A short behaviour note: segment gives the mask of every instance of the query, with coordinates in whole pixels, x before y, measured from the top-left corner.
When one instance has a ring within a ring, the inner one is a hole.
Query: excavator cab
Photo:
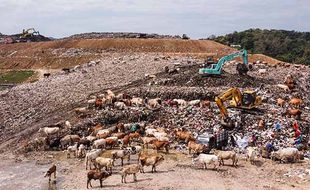
[[[204,62],[202,66],[205,68],[211,68],[213,64],[214,66],[215,63],[213,57],[207,57],[207,58]]]
[[[256,98],[256,92],[252,91],[245,91],[244,93],[243,91],[242,100],[242,105],[247,107],[252,106],[255,104]]]

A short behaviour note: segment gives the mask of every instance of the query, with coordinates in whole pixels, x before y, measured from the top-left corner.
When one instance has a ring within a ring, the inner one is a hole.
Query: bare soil
[[[254,166],[242,159],[239,162],[237,167],[232,167],[230,160],[226,161],[224,166],[217,167],[217,169],[213,169],[213,165],[209,166],[206,171],[200,166],[193,166],[190,157],[186,154],[174,151],[169,154],[164,154],[165,160],[162,164],[158,166],[156,173],[151,173],[151,167],[145,167],[145,173],[140,173],[137,175],[138,181],[133,183],[133,176],[127,176],[127,184],[121,183],[121,177],[119,173],[121,169],[120,162],[116,162],[116,166],[113,170],[113,175],[103,182],[103,189],[150,189],[154,190],[171,189],[179,189],[184,190],[193,189],[240,189],[244,190],[251,189],[273,190],[290,189],[308,189],[310,182],[310,174],[301,178],[297,176],[289,177],[283,175],[291,170],[301,170],[305,168],[309,168],[309,161],[303,161],[299,163],[289,164],[281,164],[261,158],[257,159]],[[66,190],[79,189],[86,189],[86,173],[84,160],[73,158],[67,159],[64,153],[60,152],[36,152],[38,153],[28,155],[25,157],[13,158],[4,157],[0,165],[0,190],[8,189],[12,190],[23,189],[46,189],[53,190],[62,189]],[[49,167],[51,163],[56,163],[57,167],[57,175],[56,182],[52,177],[52,182],[48,185],[48,179],[43,177],[44,173]],[[99,181],[92,181],[93,189],[100,189]],[[136,157],[133,157],[129,163],[137,163]],[[127,159],[123,163],[128,164]]]

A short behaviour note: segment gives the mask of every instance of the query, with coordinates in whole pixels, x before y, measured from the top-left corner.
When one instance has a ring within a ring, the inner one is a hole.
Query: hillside
[[[253,53],[264,54],[285,62],[304,64],[310,64],[310,32],[301,32],[281,30],[268,30],[254,29],[250,29],[240,32],[236,32],[222,36],[215,37],[213,40],[226,45],[241,45],[241,47],[246,49]]]
[[[160,39],[81,39],[77,40],[59,40],[47,42],[20,43],[14,44],[4,44],[0,45],[0,69],[59,69],[85,63],[95,59],[100,58],[102,53],[125,52],[148,52],[185,55],[194,56],[205,58],[210,55],[218,57],[231,53],[236,50],[232,48],[210,40],[194,40]],[[259,60],[268,60],[268,58],[261,57],[260,55]],[[254,57],[250,57],[250,61],[258,60]],[[275,61],[272,63],[276,63],[280,61]]]

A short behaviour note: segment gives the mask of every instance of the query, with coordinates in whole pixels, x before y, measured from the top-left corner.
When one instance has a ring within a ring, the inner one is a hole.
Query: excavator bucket
[[[242,63],[238,63],[236,69],[240,76],[241,75],[247,75],[247,73],[249,70],[249,69],[247,65]]]

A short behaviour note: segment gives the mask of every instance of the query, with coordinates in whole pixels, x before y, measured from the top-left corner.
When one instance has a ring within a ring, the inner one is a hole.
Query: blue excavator
[[[238,57],[242,57],[243,61],[243,63],[238,63],[237,68],[236,68],[239,74],[242,75],[246,75],[249,69],[248,68],[248,57],[247,50],[240,50],[242,51],[235,52],[231,54],[225,56],[221,58],[220,58],[218,62],[214,64],[211,64],[211,66],[207,68],[203,68],[199,69],[199,74],[206,75],[221,75],[223,66],[226,62],[234,59]]]

